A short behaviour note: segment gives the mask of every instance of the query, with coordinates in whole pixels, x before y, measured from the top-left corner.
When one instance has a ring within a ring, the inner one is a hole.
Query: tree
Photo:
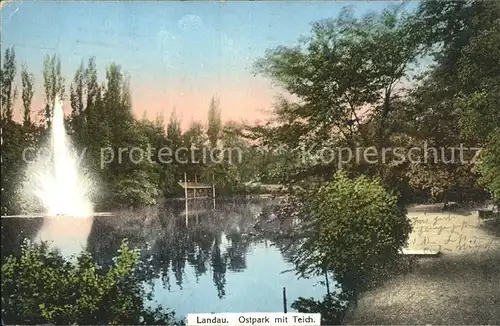
[[[1,214],[5,215],[21,213],[20,208],[21,203],[19,200],[19,186],[23,180],[22,174],[24,165],[23,156],[23,151],[25,147],[25,140],[23,126],[5,117],[1,122],[1,136],[2,140],[1,149],[1,171],[0,175],[1,195]]]
[[[498,58],[498,20],[500,16],[500,6],[495,2],[472,1],[423,1],[416,12],[414,24],[422,29],[422,43],[430,49],[435,62],[420,78],[420,82],[416,84],[405,104],[407,108],[400,118],[403,132],[411,139],[408,145],[422,147],[423,143],[439,150],[446,150],[448,162],[423,162],[409,165],[406,174],[413,187],[427,191],[436,200],[445,200],[453,193],[461,193],[470,198],[470,189],[480,196],[481,192],[476,185],[478,175],[472,164],[462,162],[456,157],[452,159],[449,152],[459,144],[469,147],[481,147],[488,139],[490,134],[498,125],[498,73],[496,69]],[[466,160],[471,161],[473,153],[468,153]]]
[[[500,16],[500,7],[497,2],[472,0],[468,1],[435,1],[427,0],[421,2],[416,13],[415,26],[420,28],[422,32],[420,35],[424,44],[433,51],[434,60],[438,64],[433,68],[435,76],[441,76],[443,83],[448,85],[448,90],[453,90],[456,82],[457,64],[460,59],[462,49],[469,44],[471,38],[475,37],[483,31],[489,29],[492,25]]]
[[[228,163],[232,164],[235,168],[237,172],[237,180],[240,184],[242,182],[252,181],[256,179],[261,171],[261,164],[265,157],[254,147],[250,146],[246,139],[242,137],[242,132],[244,129],[244,125],[234,121],[228,121],[223,125],[221,139],[224,150],[224,154]]]
[[[196,175],[199,179],[200,178],[202,170],[205,166],[206,162],[204,162],[205,137],[203,125],[198,122],[192,122],[188,129],[182,134],[184,147],[190,152],[186,154],[184,159],[187,163],[185,167],[186,167],[186,171],[191,178]]]
[[[87,90],[86,107],[87,105],[87,114],[91,114],[89,108],[92,108],[95,104],[100,94],[100,90],[98,81],[97,76],[97,72],[95,60],[95,57],[91,57],[88,61],[87,66],[84,73],[85,77],[85,86]]]
[[[86,126],[85,115],[85,107],[84,98],[86,89],[85,88],[85,69],[82,62],[78,68],[76,72],[73,80],[70,87],[70,101],[72,109],[71,116],[71,126],[74,133],[74,137],[77,137],[76,142],[82,147],[83,147],[85,140],[84,141],[86,135],[84,130]]]
[[[209,140],[209,142],[212,148],[216,148],[220,136],[222,124],[221,121],[221,113],[219,105],[219,99],[215,97],[212,97],[209,108],[208,115],[207,135]]]
[[[483,31],[471,39],[468,45],[463,48],[462,55],[458,61],[458,81],[460,89],[456,97],[457,107],[460,113],[459,123],[463,137],[474,140],[479,145],[484,144],[488,139],[491,133],[500,127],[500,112],[499,108],[500,100],[500,14],[499,17],[489,29]]]
[[[270,77],[283,86],[290,93],[300,98],[302,105],[289,105],[286,101],[280,115],[288,115],[290,120],[306,120],[308,127],[303,131],[315,133],[319,136],[343,135],[347,139],[354,140],[367,114],[381,123],[386,120],[391,110],[391,104],[397,94],[397,84],[402,81],[411,65],[418,57],[420,46],[410,32],[408,20],[399,8],[385,10],[379,15],[374,13],[366,16],[362,19],[356,19],[351,11],[346,10],[337,18],[313,23],[312,36],[305,38],[301,45],[294,48],[281,47],[267,52],[266,56],[257,63],[258,71]],[[372,108],[369,112],[365,112],[368,105]]]
[[[5,50],[3,66],[0,71],[1,77],[1,95],[2,105],[1,103],[2,114],[1,116],[2,120],[12,120],[14,102],[16,97],[17,93],[14,83],[16,72],[16,66],[15,53],[14,48],[9,48]]]
[[[99,84],[96,65],[94,56],[88,60],[87,66],[84,73],[85,77],[86,101],[85,100],[84,120],[86,124],[86,128],[82,132],[81,138],[83,142],[88,148],[87,152],[91,155],[89,165],[93,171],[100,171],[100,157],[102,148],[106,148],[111,146],[111,130],[106,115],[106,109],[103,98],[103,91],[105,87]]]
[[[178,151],[182,146],[182,134],[180,126],[180,122],[177,117],[175,109],[171,112],[171,115],[167,125],[166,140],[166,145],[173,157],[166,157],[162,177],[163,177],[164,191],[165,195],[170,195],[174,193],[177,186],[177,183],[180,179],[183,171],[177,159],[178,157]]]
[[[133,130],[134,135],[132,137],[134,144],[133,148],[138,148],[148,152],[149,158],[145,155],[132,166],[126,176],[122,176],[113,184],[115,191],[114,206],[123,206],[137,208],[156,204],[162,189],[162,166],[158,163],[159,149],[163,147],[165,143],[165,134],[163,125],[143,119],[144,120],[134,121]]]
[[[133,121],[132,105],[130,99],[129,82],[129,78],[121,72],[121,67],[113,63],[107,68],[106,77],[106,87],[103,96],[103,100],[105,107],[104,112],[110,128],[113,146],[117,147],[126,145],[128,134],[131,129]]]
[[[70,88],[70,99],[73,110],[73,115],[77,116],[79,115],[83,115],[85,107],[84,103],[85,83],[86,85],[85,76],[85,70],[82,62],[78,68]]]
[[[15,99],[17,94],[14,82],[15,82],[16,68],[15,52],[13,48],[5,49],[3,65],[1,71],[1,108],[0,121],[1,145],[1,153],[0,157],[1,169],[0,177],[1,193],[1,214],[3,215],[19,213],[19,202],[17,196],[19,191],[18,186],[22,180],[21,173],[23,164],[22,159],[22,152],[24,148],[24,138],[22,126],[13,120],[13,110]]]
[[[399,131],[402,141],[402,145],[409,153],[411,149],[419,149],[417,152],[413,151],[409,160],[402,165],[402,176],[407,179],[410,186],[415,189],[423,191],[428,197],[438,202],[452,200],[461,201],[467,197],[465,189],[474,189],[477,176],[472,170],[473,164],[470,163],[475,153],[471,151],[466,151],[462,161],[459,153],[456,149],[462,143],[466,148],[475,147],[475,143],[465,141],[461,135],[459,121],[460,117],[457,113],[454,103],[441,81],[429,77],[411,91],[409,96],[405,101],[405,109],[397,118],[399,122]],[[453,198],[452,193],[459,191],[465,195],[460,198]]]
[[[106,79],[106,84],[102,99],[103,110],[99,113],[106,123],[105,127],[109,132],[109,146],[116,156],[105,169],[106,181],[110,194],[109,199],[111,206],[137,207],[155,204],[159,196],[160,173],[157,161],[152,161],[153,157],[146,157],[145,152],[153,155],[156,153],[150,153],[149,146],[164,137],[163,129],[146,121],[139,121],[134,118],[132,110],[132,104],[130,92],[130,77],[121,71],[121,67],[113,63],[107,68]]]
[[[181,147],[182,145],[182,134],[180,126],[180,122],[177,116],[175,109],[174,109],[171,114],[169,121],[167,125],[167,138],[169,146],[171,146],[171,150],[174,151]]]
[[[498,83],[498,37],[500,13],[500,6],[495,2],[474,1],[423,1],[417,10],[415,24],[425,31],[422,41],[433,51],[435,64],[422,78],[423,82],[416,90],[413,96],[416,102],[426,101],[426,109],[433,109],[429,113],[441,115],[444,122],[443,126],[452,130],[445,131],[448,137],[458,129],[462,140],[478,145],[487,138],[481,130],[494,130],[497,126],[488,126],[496,120],[495,112],[484,107],[485,102],[492,105],[493,97],[485,98],[485,91],[491,95],[496,94],[495,90]],[[477,115],[482,115],[487,118],[480,122]],[[428,121],[436,118],[431,116]]]
[[[46,100],[46,104],[44,114],[44,119],[49,127],[52,116],[53,112],[53,107],[56,97],[64,99],[65,91],[64,78],[61,73],[61,61],[55,54],[51,56],[46,55],[43,62],[43,72],[44,84]]]
[[[360,146],[375,146],[379,148],[386,146],[393,131],[392,116],[399,107],[396,103],[406,94],[403,85],[423,50],[420,40],[418,30],[414,28],[412,18],[406,15],[399,6],[376,14],[370,14],[360,19],[355,18],[352,12],[344,10],[339,17],[314,23],[310,37],[305,38],[299,46],[293,48],[281,47],[271,50],[256,64],[257,72],[269,77],[298,99],[295,103],[283,99],[276,104],[276,122],[258,130],[261,137],[270,137],[272,145],[285,144],[290,150],[299,147],[308,148],[314,145],[320,151],[326,147],[349,147],[353,149]],[[312,163],[293,167],[299,179],[311,175],[323,175],[326,179],[331,178],[331,171],[336,168],[336,164]],[[266,133],[261,130],[268,129]]]
[[[32,100],[34,93],[34,78],[33,74],[29,73],[27,70],[27,66],[23,65],[21,73],[22,87],[22,98],[24,111],[23,112],[23,121],[24,125],[29,127],[32,124],[31,119],[31,106]]]

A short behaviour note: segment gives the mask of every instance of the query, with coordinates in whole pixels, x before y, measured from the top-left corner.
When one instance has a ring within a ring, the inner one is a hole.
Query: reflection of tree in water
[[[225,288],[226,281],[225,277],[226,269],[226,257],[222,255],[221,250],[221,234],[218,234],[215,238],[212,251],[211,260],[211,265],[213,273],[213,280],[218,292],[218,297],[222,299],[225,295]]]
[[[279,235],[272,238],[272,241],[275,247],[278,248],[284,259],[288,263],[293,264],[299,249],[299,242],[293,239],[286,236]]]
[[[192,231],[193,237],[193,249],[188,257],[188,261],[190,265],[194,267],[196,280],[197,278],[197,282],[200,276],[205,274],[208,270],[207,263],[211,257],[212,245],[214,243],[216,234],[207,230],[199,225],[196,225]],[[189,257],[193,257],[190,260]]]
[[[230,271],[237,272],[243,271],[247,268],[246,261],[246,254],[250,244],[248,240],[244,239],[241,233],[233,231],[234,232],[229,233],[226,237],[230,244],[226,251],[226,255],[228,258],[228,268]]]
[[[205,275],[211,269],[213,281],[218,293],[219,299],[225,296],[226,271],[239,272],[246,269],[246,254],[252,241],[244,235],[254,223],[255,207],[240,202],[239,204],[224,205],[225,209],[220,209],[215,213],[199,214],[198,219],[199,223],[194,223],[195,217],[191,217],[189,227],[185,225],[184,217],[179,217],[179,208],[174,206],[163,208],[158,212],[148,212],[149,216],[144,217],[145,213],[138,213],[141,223],[131,222],[123,223],[128,219],[124,218],[119,221],[108,219],[95,224],[89,240],[89,249],[101,263],[110,262],[111,258],[116,255],[121,239],[128,237],[130,245],[146,249],[146,242],[150,243],[151,247],[143,253],[143,261],[148,263],[149,268],[145,270],[147,279],[161,279],[164,287],[170,291],[171,286],[170,282],[173,275],[177,286],[182,289],[187,264],[192,267],[197,281],[201,275]],[[226,238],[227,246],[223,245],[222,238]]]

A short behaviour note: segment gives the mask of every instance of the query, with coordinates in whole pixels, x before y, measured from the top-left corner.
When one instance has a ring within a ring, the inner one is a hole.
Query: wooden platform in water
[[[206,200],[210,199],[213,200],[213,197],[207,196],[202,196],[198,197],[189,197],[187,198],[188,201],[195,200]],[[179,197],[177,198],[169,198],[164,201],[185,201],[186,199],[185,197]]]

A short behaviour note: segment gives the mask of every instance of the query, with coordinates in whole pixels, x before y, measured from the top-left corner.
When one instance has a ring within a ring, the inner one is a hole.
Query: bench
[[[491,209],[481,209],[479,210],[478,211],[478,216],[479,220],[481,220],[490,219],[494,217],[494,211]]]
[[[446,202],[444,203],[443,204],[443,208],[442,208],[444,211],[451,210],[451,211],[456,210],[460,208],[459,204],[456,202]]]
[[[425,249],[421,250],[417,250],[403,249],[401,252],[402,255],[416,257],[437,257],[441,256],[442,252],[437,250],[431,250]]]

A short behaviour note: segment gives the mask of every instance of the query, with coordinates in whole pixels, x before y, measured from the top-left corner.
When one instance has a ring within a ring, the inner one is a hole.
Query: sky
[[[67,90],[79,63],[95,56],[100,79],[104,81],[105,67],[114,62],[130,75],[132,99],[135,114],[141,118],[144,114],[152,119],[161,114],[168,119],[173,109],[185,126],[195,120],[205,122],[211,96],[218,95],[223,120],[231,120],[253,122],[266,119],[276,96],[283,92],[261,76],[255,76],[251,65],[269,49],[279,46],[294,46],[301,36],[309,35],[311,23],[322,19],[336,17],[344,6],[353,6],[357,14],[362,15],[371,11],[380,11],[390,5],[402,2],[376,1],[296,1],[252,2],[240,1],[172,2],[148,1],[106,2],[70,1],[66,2],[30,1],[4,2],[1,12],[2,53],[6,47],[14,47],[18,63],[25,63],[30,71],[35,75],[36,87],[33,110],[37,111],[43,107],[42,66],[44,56],[55,54],[60,57]],[[409,2],[406,9],[411,10],[417,6],[417,2]],[[21,100],[18,96],[16,113],[20,115]]]

